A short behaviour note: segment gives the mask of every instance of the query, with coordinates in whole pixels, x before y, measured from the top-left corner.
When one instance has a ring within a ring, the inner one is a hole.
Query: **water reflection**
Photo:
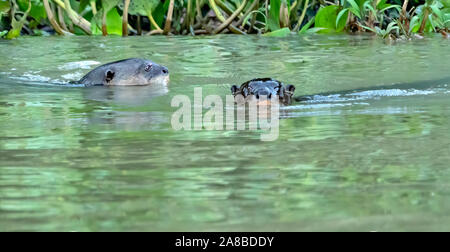
[[[0,57],[10,59],[0,63],[0,231],[36,230],[95,231],[136,230],[356,230],[444,230],[448,229],[450,158],[448,83],[431,84],[425,80],[441,80],[448,77],[449,51],[448,41],[436,38],[427,38],[425,42],[414,42],[389,45],[365,36],[328,36],[296,37],[279,39],[235,36],[221,36],[213,38],[156,37],[148,38],[24,38],[0,43]],[[260,142],[261,131],[173,131],[169,119],[176,108],[170,107],[171,98],[182,93],[192,98],[194,87],[202,87],[204,96],[212,94],[227,95],[232,84],[239,84],[249,79],[268,76],[296,85],[298,95],[328,94],[285,107],[281,112],[279,140],[272,142]],[[171,68],[171,82],[168,88],[137,87],[133,88],[73,88],[60,85],[85,73],[100,63],[136,56],[149,58]],[[390,84],[416,82],[415,86],[387,88]],[[37,76],[48,78],[49,84],[32,78]],[[364,89],[364,91],[346,93],[342,90]]]

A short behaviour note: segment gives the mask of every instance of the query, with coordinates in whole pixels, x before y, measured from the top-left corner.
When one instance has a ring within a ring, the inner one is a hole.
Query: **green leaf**
[[[274,31],[275,31],[280,29],[280,23],[279,16],[280,12],[281,2],[280,0],[276,1],[271,1],[270,3],[270,7],[268,21],[268,26],[269,30]]]
[[[106,21],[107,31],[109,35],[122,35],[122,19],[117,10],[117,8],[114,8],[107,13]],[[101,35],[102,33],[101,26],[102,28],[102,17],[103,9],[92,19],[91,24],[91,30],[93,35]]]
[[[442,3],[445,8],[450,8],[450,0],[442,0]]]
[[[372,0],[355,0],[355,1],[361,10],[363,7],[365,2],[372,2]]]
[[[98,19],[94,17],[90,22],[91,22],[91,29],[92,35],[102,35],[101,25],[102,27],[101,19]]]
[[[353,7],[350,10],[359,18],[361,19],[361,15],[360,12],[361,14],[360,8],[357,3],[353,0],[347,0],[350,4]]]
[[[314,17],[308,21],[300,30],[298,34],[301,34],[306,33],[311,26],[314,22],[315,18]],[[321,28],[320,30],[322,30]]]
[[[246,24],[248,21],[255,13],[260,14],[265,18],[265,23],[267,23],[267,19],[265,15],[262,11],[257,10],[253,10],[255,11],[251,11],[245,18],[244,17],[243,24]]]
[[[390,6],[392,5],[386,3],[387,0],[382,0],[377,4],[376,8],[379,10],[383,9]]]
[[[285,28],[281,29],[271,32],[265,34],[262,36],[271,37],[285,37],[292,33],[291,32],[289,28]]]
[[[20,35],[21,30],[17,29],[11,29],[6,36],[6,39],[13,39],[19,37]]]
[[[149,11],[153,13],[161,1],[157,0],[132,0],[131,2],[130,0],[129,10],[129,14],[132,15],[136,15],[147,16],[148,12]],[[123,3],[122,1],[119,5],[120,8],[123,9]]]
[[[78,10],[80,6],[80,2],[77,0],[69,0],[70,2],[70,4],[73,10]],[[60,0],[63,1],[64,3],[64,0]],[[42,0],[37,0],[40,1]]]
[[[0,14],[6,13],[5,14],[10,10],[10,5],[9,1],[5,0],[0,0]]]
[[[239,7],[241,3],[240,0],[228,0],[233,3],[230,5],[234,8],[238,8]]]
[[[327,28],[315,27],[307,30],[306,31],[305,33],[308,34],[318,33],[318,32],[326,29]]]
[[[80,13],[89,5],[91,0],[80,0],[80,3],[78,11]]]
[[[13,39],[19,37],[24,24],[25,24],[26,20],[31,9],[31,2],[27,2],[29,3],[27,9],[19,20],[16,20],[16,17],[12,17],[11,20],[11,25],[12,29],[10,30],[6,36],[6,39]]]
[[[107,22],[108,32],[109,34],[122,35],[122,18],[119,14],[116,8],[113,8],[112,10],[108,12],[107,17]]]
[[[2,37],[8,33],[8,31],[1,31],[0,33],[0,37]]]
[[[382,30],[382,29],[377,26],[375,26],[375,33],[380,34],[378,35],[382,35],[386,32]]]
[[[344,9],[338,13],[340,14],[337,15],[336,22],[336,29],[339,26],[339,22],[341,19],[343,15],[347,14],[347,18],[348,17],[348,13],[349,9],[347,8],[345,9]]]
[[[102,2],[102,9],[109,13],[110,9],[111,10],[118,5],[121,0],[104,0],[100,1]]]
[[[391,5],[389,6],[388,6],[380,10],[380,12],[383,12],[389,9],[395,8],[400,14],[401,10],[401,6],[397,5]]]
[[[431,5],[431,8],[433,12],[439,19],[443,20],[443,15],[439,8],[435,5]]]
[[[394,30],[397,30],[397,32],[399,28],[400,27],[396,26],[396,22],[393,22],[389,23],[386,29],[386,32],[389,33]]]
[[[362,25],[360,26],[366,30],[376,33],[376,30],[373,29],[367,26]]]
[[[353,8],[348,9],[356,16],[361,19],[361,15],[360,12],[359,12]]]
[[[436,31],[436,26],[433,21],[433,15],[431,14],[429,14],[428,19],[429,25],[430,23],[430,27],[435,33]]]
[[[16,0],[17,5],[19,6],[19,10],[22,11],[26,11],[28,7],[29,0]],[[33,6],[33,2],[32,0],[32,4]]]
[[[409,33],[413,32],[417,32],[420,27],[419,18],[419,16],[414,16],[411,20],[410,22]]]
[[[32,5],[29,15],[37,21],[39,22],[42,19],[46,19],[47,17],[46,13],[42,0],[32,0],[31,3]],[[20,10],[25,12],[28,8],[28,5],[29,1],[27,0],[17,0],[17,4],[18,4]]]
[[[327,28],[322,30],[321,29],[320,33],[339,32],[343,31],[345,27],[348,16],[348,12],[347,14],[343,14],[339,22],[336,22],[338,13],[340,11],[339,6],[331,5],[326,7],[319,9],[315,19],[315,27]]]
[[[366,1],[364,4],[364,9],[367,10],[371,11],[376,18],[376,12],[373,6],[372,5],[371,1]]]
[[[450,8],[447,8],[442,11],[446,14],[444,14],[443,23],[446,28],[449,28],[450,22]]]
[[[163,4],[162,2],[157,5],[153,12],[154,13],[153,16],[157,24],[161,27],[163,27],[165,19],[165,16],[168,10],[170,1],[165,1]],[[152,26],[152,29],[156,28]]]

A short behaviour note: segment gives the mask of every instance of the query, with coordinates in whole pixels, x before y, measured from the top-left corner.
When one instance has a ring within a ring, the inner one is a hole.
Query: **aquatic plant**
[[[450,26],[450,0],[427,0],[423,2],[404,0],[336,0],[332,1],[287,0],[91,0],[0,0],[0,36],[10,39],[23,35],[47,35],[51,34],[68,35],[117,35],[121,36],[136,35],[195,35],[227,33],[242,34],[265,34],[269,36],[286,36],[293,33],[303,34],[310,33],[363,32],[372,32],[382,37],[390,37],[385,34],[395,32],[401,37],[412,38],[415,33],[439,32],[447,34]]]
[[[418,29],[419,34],[425,31],[435,31],[438,29],[448,29],[450,24],[450,14],[449,1],[444,2],[436,0],[428,0],[422,5],[418,6],[416,10],[417,16],[419,20],[420,25]],[[446,8],[444,8],[444,3],[446,3]]]
[[[349,5],[340,11],[337,18],[336,22],[336,26],[338,26],[338,23],[345,14],[349,13],[350,16],[347,20],[347,25],[352,26],[349,28],[361,31],[366,27],[370,27],[373,31],[377,26],[380,30],[381,28],[378,26],[382,26],[384,18],[387,14],[386,12],[391,9],[396,9],[400,14],[401,6],[399,5],[386,3],[386,0],[375,1],[367,0],[342,0],[342,6]]]
[[[375,26],[375,28],[372,28],[364,26],[362,27],[364,28],[371,31],[375,33],[384,39],[390,38],[388,39],[396,39],[394,38],[398,37],[399,31],[399,27],[396,22],[392,21],[394,22],[389,23],[389,24],[386,29],[379,28],[378,26]]]

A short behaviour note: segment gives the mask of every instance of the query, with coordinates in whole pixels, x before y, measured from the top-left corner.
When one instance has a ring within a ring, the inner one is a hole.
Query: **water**
[[[448,83],[430,81],[450,77],[450,41],[435,37],[390,45],[366,36],[323,36],[279,38],[228,35],[215,37],[75,38],[24,38],[0,43],[0,231],[243,231],[283,231],[356,230],[360,231],[449,230],[450,192],[450,104]],[[170,106],[171,98],[181,93],[193,97],[193,87],[203,87],[203,95],[217,94],[225,98],[231,86],[256,77],[272,77],[297,86],[296,95],[330,94],[283,108],[278,141],[261,142],[259,131],[174,131],[169,122],[175,109]],[[146,87],[118,88],[70,88],[60,85],[79,78],[98,64],[136,56],[148,58],[167,66],[171,72],[171,83],[167,89]],[[418,83],[416,87],[388,89],[384,86],[406,82]],[[363,91],[340,92],[359,88]]]

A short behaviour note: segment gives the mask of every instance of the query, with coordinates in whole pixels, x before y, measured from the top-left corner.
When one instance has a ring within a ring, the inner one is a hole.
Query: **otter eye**
[[[150,64],[146,66],[144,70],[147,72],[149,72],[151,70],[152,66],[151,64]]]

